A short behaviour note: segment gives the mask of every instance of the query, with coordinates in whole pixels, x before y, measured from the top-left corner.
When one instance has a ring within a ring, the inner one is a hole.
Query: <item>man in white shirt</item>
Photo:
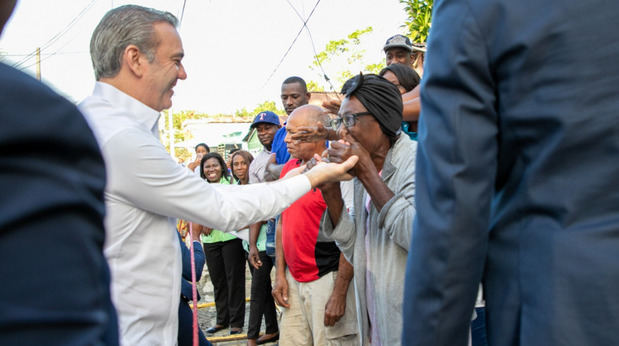
[[[177,339],[178,309],[180,293],[181,259],[175,232],[175,218],[180,218],[222,230],[237,230],[255,221],[267,219],[277,214],[312,188],[324,182],[341,179],[357,160],[352,160],[344,165],[324,165],[308,172],[276,183],[248,185],[209,185],[174,161],[159,141],[157,123],[160,111],[170,107],[174,84],[187,76],[181,61],[184,54],[180,37],[176,29],[177,21],[173,14],[128,4],[109,11],[96,28],[91,39],[91,55],[97,81],[93,94],[85,99],[79,106],[93,128],[104,156],[108,177],[105,199],[107,209],[105,254],[112,272],[112,299],[118,311],[121,342],[127,345],[174,345]]]

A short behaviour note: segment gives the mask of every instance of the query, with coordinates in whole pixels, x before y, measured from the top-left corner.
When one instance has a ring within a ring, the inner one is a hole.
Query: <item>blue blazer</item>
[[[118,327],[115,311],[110,299],[108,266],[103,254],[104,231],[103,220],[105,210],[103,196],[105,184],[105,170],[104,163],[94,136],[84,118],[74,105],[28,75],[0,63],[0,279],[0,345],[118,345]]]
[[[478,285],[483,280],[486,298],[489,345],[619,345],[619,2],[600,0],[483,0],[455,1],[435,0],[434,14],[421,90],[422,108],[416,178],[416,216],[406,276],[403,337],[404,345],[466,345],[470,321]]]

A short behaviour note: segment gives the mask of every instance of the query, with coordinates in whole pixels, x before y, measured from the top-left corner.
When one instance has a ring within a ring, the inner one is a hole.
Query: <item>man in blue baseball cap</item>
[[[249,169],[249,180],[250,184],[264,181],[264,171],[271,154],[273,139],[277,131],[282,127],[278,116],[274,112],[268,111],[264,111],[257,114],[251,126],[252,129],[256,129],[257,134],[260,141],[263,146],[263,150],[257,154],[255,158],[252,162]]]

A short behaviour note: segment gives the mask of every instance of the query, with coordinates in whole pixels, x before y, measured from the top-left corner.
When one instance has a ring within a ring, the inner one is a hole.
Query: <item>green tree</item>
[[[433,0],[398,0],[405,5],[405,10],[407,14],[407,20],[403,26],[407,28],[409,37],[411,38],[413,42],[420,43],[425,43],[427,40],[429,32],[431,26],[432,16]]]
[[[252,113],[252,117],[256,115],[257,113],[265,111],[271,111],[277,114],[282,115],[280,114],[285,114],[285,110],[282,108],[278,108],[275,101],[264,101],[264,102],[260,104],[255,107]]]
[[[360,70],[371,73],[378,73],[384,66],[384,62],[380,62],[367,65],[364,61],[365,50],[360,48],[362,40],[365,34],[372,32],[372,26],[357,30],[340,39],[330,41],[326,44],[325,49],[317,54],[309,67],[318,74],[321,78],[325,78],[323,70],[330,70],[329,67],[338,66],[336,67],[347,65],[348,69],[342,70],[338,70],[333,76],[331,83],[336,91],[347,80],[357,74]],[[331,88],[330,84],[326,82],[312,80],[308,84],[308,90],[313,91],[323,91],[327,88]]]

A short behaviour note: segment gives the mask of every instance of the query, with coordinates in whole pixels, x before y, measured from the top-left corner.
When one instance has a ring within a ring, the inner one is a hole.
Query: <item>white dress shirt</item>
[[[105,198],[107,215],[105,220],[106,236],[104,251],[110,266],[112,279],[111,290],[112,298],[119,315],[121,343],[125,345],[175,345],[177,338],[181,267],[181,255],[175,228],[175,217],[189,220],[220,230],[237,230],[251,223],[272,218],[311,189],[308,178],[302,175],[274,183],[250,185],[209,184],[173,160],[159,141],[157,125],[159,113],[110,85],[97,81],[93,94],[80,103],[79,108],[84,113],[97,137],[106,163],[107,179]]]

